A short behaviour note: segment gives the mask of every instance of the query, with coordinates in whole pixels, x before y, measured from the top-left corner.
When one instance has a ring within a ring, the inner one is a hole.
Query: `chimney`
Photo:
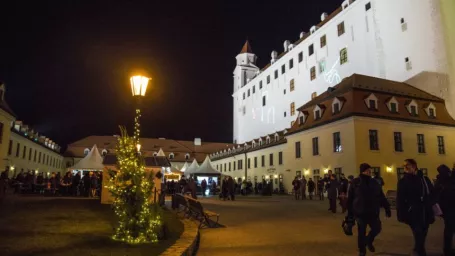
[[[300,38],[303,38],[306,34],[306,32],[301,32],[300,34]]]
[[[195,138],[194,141],[194,145],[197,146],[201,146],[202,145],[201,138]]]
[[[283,46],[284,44],[284,52],[288,52],[289,51],[290,41],[289,40],[285,40]]]
[[[271,56],[271,64],[276,63],[274,62],[278,59],[277,58],[278,55],[276,51],[272,51]]]
[[[313,92],[311,95],[311,99],[313,99],[317,97],[317,92]]]
[[[323,14],[322,12],[321,18],[321,22],[325,20],[326,18],[327,20],[328,14],[324,12]]]

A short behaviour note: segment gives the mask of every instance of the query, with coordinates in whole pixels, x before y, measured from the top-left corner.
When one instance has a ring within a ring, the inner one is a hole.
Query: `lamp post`
[[[132,92],[133,97],[137,99],[136,111],[135,118],[134,123],[135,121],[134,128],[134,138],[136,142],[138,151],[139,153],[140,147],[139,141],[140,131],[140,115],[141,117],[140,105],[139,103],[141,98],[145,96],[146,91],[149,81],[152,79],[144,76],[138,75],[130,78],[130,80]]]

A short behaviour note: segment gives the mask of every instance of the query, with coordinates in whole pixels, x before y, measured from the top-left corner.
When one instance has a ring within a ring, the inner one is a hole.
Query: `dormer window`
[[[185,160],[189,160],[190,156],[188,153],[185,155]]]
[[[340,109],[339,103],[334,103],[333,106],[333,112],[334,114],[339,113]]]
[[[388,108],[391,113],[398,113],[398,102],[395,97],[390,98],[386,103],[386,104]]]
[[[266,140],[266,144],[269,144],[270,142],[270,137],[267,137]]]
[[[390,103],[390,111],[393,113],[397,113],[398,112],[397,109],[397,104],[395,103]]]
[[[429,116],[434,118],[435,117],[434,110],[435,109],[431,108],[429,110]]]
[[[372,99],[370,99],[369,102],[368,106],[370,110],[371,109],[376,109],[376,101]]]
[[[153,155],[155,157],[157,157],[158,153],[156,152],[154,152]]]
[[[263,142],[261,138],[259,141],[259,146],[262,146]]]
[[[340,112],[343,104],[345,100],[343,97],[335,97],[333,101],[332,102],[332,114],[336,114]]]
[[[410,106],[410,111],[411,109],[410,113],[411,111],[411,115],[416,116],[417,114],[417,110],[416,106]]]
[[[106,149],[103,149],[102,152],[102,156],[106,156],[108,152]]]
[[[414,100],[410,101],[406,106],[408,111],[411,116],[418,116],[419,112],[418,114],[418,106],[416,101]]]
[[[175,156],[174,153],[170,153],[169,155],[169,159],[174,159]]]
[[[87,148],[85,149],[84,150],[84,156],[88,155],[88,154],[90,151],[91,150]]]
[[[299,119],[299,123],[300,125],[304,124],[304,116],[300,116]]]
[[[275,134],[275,139],[274,137],[275,141],[277,141],[279,140],[279,135],[277,134]]]
[[[320,110],[316,110],[315,113],[315,120],[317,120],[321,118],[320,114]]]
[[[428,106],[424,106],[425,111],[429,117],[430,118],[436,118],[436,110],[435,106],[431,103],[429,104],[426,105]]]
[[[365,104],[366,104],[369,110],[377,110],[378,108],[378,101],[377,97],[373,94],[370,94],[365,100]]]

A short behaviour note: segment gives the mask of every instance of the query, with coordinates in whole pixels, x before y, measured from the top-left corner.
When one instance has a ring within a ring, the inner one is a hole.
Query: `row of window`
[[[232,171],[230,170],[236,171],[238,166],[238,170],[242,170],[243,168],[243,160],[239,160],[231,162],[222,164],[217,164],[215,168],[221,172],[225,171],[223,172]],[[278,152],[278,163],[279,165],[283,165],[283,152]],[[274,154],[272,153],[270,154],[269,155],[269,166],[274,166]],[[261,167],[265,167],[266,164],[265,155],[261,155]],[[254,167],[252,168],[258,168],[258,157],[254,157],[253,160]],[[251,169],[251,158],[247,158],[247,169]],[[233,169],[230,168],[233,167]]]
[[[33,157],[33,162],[47,165],[51,167],[58,168],[63,168],[63,162],[60,160],[56,158],[41,152],[38,152],[36,149],[28,148],[28,160],[32,162],[32,155]],[[16,145],[15,157],[25,159],[27,158],[27,147],[24,145],[22,148],[22,155],[20,154],[21,150],[21,146],[19,142]],[[8,155],[12,155],[13,151],[13,142],[11,139],[9,142]]]

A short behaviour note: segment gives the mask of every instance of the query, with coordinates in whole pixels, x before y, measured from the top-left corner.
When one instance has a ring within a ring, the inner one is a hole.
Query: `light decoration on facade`
[[[337,84],[341,82],[341,78],[338,72],[335,68],[339,63],[339,58],[332,66],[330,70],[328,71],[324,71],[323,77],[324,75],[324,80],[328,83],[332,85],[333,84]]]

